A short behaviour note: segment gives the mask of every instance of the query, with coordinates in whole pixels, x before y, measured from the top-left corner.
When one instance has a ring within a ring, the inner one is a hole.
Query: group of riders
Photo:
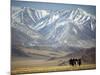
[[[78,65],[80,66],[82,64],[81,59],[76,59],[72,58],[69,60],[69,64],[73,66]]]

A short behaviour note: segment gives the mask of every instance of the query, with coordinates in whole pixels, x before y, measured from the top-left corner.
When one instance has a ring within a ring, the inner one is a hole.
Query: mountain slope
[[[66,9],[58,10],[52,11],[54,10],[42,10],[25,7],[23,8],[13,7],[12,10],[12,24],[11,26],[28,35],[35,40],[35,39],[40,38],[43,40],[43,41],[42,41],[38,41],[38,44],[40,44],[44,41],[47,44],[55,43],[56,47],[59,47],[61,45],[73,46],[78,47],[91,47],[95,46],[95,42],[96,28],[96,20],[95,16],[92,15],[88,13],[80,8],[75,9],[71,10]],[[17,9],[14,9],[15,8]]]

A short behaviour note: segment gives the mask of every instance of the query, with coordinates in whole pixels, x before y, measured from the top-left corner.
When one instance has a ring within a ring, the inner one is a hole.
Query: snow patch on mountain
[[[56,46],[63,45],[71,46],[82,47],[90,47],[95,46],[95,42],[96,26],[96,18],[95,16],[88,13],[87,12],[80,8],[75,9],[71,10],[66,9],[58,10],[49,10],[35,9],[27,7],[20,8],[18,7],[12,7],[12,24],[11,26],[24,33],[35,40],[40,39],[41,37],[41,41],[38,41],[38,45],[39,44],[43,43],[44,39],[46,42],[46,44],[55,44]]]

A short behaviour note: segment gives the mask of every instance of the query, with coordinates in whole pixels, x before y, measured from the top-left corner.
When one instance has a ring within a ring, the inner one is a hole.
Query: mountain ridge
[[[43,39],[49,43],[51,42],[54,43],[59,46],[62,45],[74,46],[78,47],[80,46],[84,47],[89,44],[91,48],[95,43],[96,24],[96,20],[95,16],[92,15],[83,10],[84,9],[79,8],[71,10],[54,10],[56,11],[48,10],[42,10],[34,9],[26,7],[22,8],[21,8],[15,11],[19,13],[13,13],[12,14],[12,27],[17,28],[17,29],[22,30],[23,30],[23,32],[27,33],[28,32],[29,36],[30,37],[34,38],[35,37],[34,34],[33,34],[30,35],[30,32],[29,31],[32,30],[32,33],[35,31],[39,34],[35,34],[39,37],[36,38],[40,38],[43,37]],[[21,26],[22,29],[19,29]],[[18,24],[15,23],[17,22]],[[27,31],[24,30],[26,30],[27,28]],[[13,8],[12,11],[13,12]],[[42,43],[41,41],[40,43]]]

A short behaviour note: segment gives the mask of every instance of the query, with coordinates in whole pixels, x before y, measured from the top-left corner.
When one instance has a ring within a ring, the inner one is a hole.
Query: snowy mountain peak
[[[27,7],[23,7],[25,8],[12,9],[12,27],[13,27],[21,31],[23,30],[23,31],[27,33],[27,32],[32,33],[31,36],[30,35],[29,33],[29,37],[31,37],[35,40],[33,32],[34,34],[36,30],[37,34],[35,35],[42,35],[43,38],[41,39],[48,41],[48,44],[50,41],[54,42],[64,45],[62,44],[66,44],[70,46],[79,45],[83,46],[85,43],[85,45],[89,43],[94,43],[95,36],[96,24],[96,20],[95,16],[91,15],[82,9],[80,8],[75,9],[71,10],[55,10],[57,11],[49,10],[44,10],[34,9]]]

